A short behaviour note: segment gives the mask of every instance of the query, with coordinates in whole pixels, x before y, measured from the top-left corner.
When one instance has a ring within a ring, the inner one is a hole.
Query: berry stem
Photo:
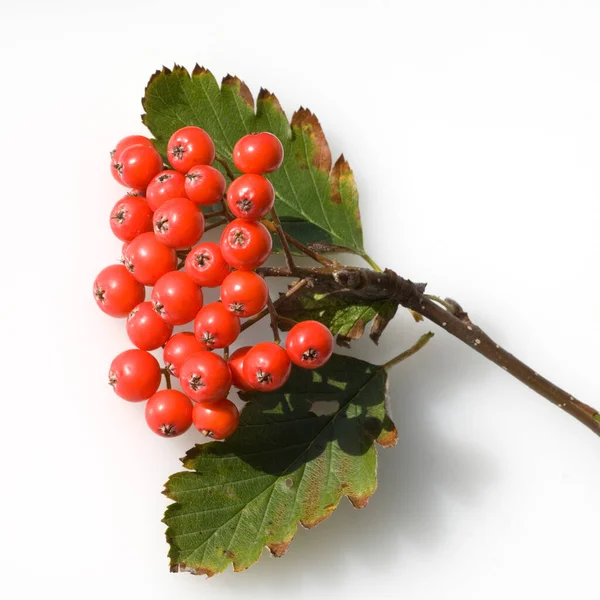
[[[332,267],[338,264],[334,261],[330,260],[294,238],[282,229],[285,239],[303,253],[326,267]],[[269,220],[265,219],[261,222],[273,233],[278,233],[276,224]]]
[[[212,223],[207,224],[204,230],[205,232],[210,230],[221,226],[226,224],[229,220],[226,218],[222,218]]]
[[[381,366],[387,370],[399,363],[412,356],[425,346],[434,336],[434,332],[428,332],[420,337],[412,346],[395,357],[394,357]]]
[[[223,359],[227,362],[229,359],[229,346],[225,346],[227,347],[223,348]]]
[[[168,369],[164,368],[160,370],[165,379],[165,384],[167,389],[171,389],[171,375]]]
[[[272,300],[269,295],[267,302],[267,308],[270,318],[270,326],[272,330],[273,334],[274,342],[280,345],[281,339],[279,333],[278,319],[278,315],[276,309]]]
[[[219,164],[221,164],[225,171],[229,179],[232,181],[236,178],[230,167],[228,161],[218,156],[216,156],[215,159]]]
[[[204,218],[207,220],[214,217],[227,217],[227,216],[225,209],[221,210],[209,212],[204,213]]]
[[[308,284],[309,280],[307,277],[298,281],[288,289],[288,291],[272,303],[275,308],[283,299],[287,299],[295,294]],[[241,326],[241,331],[244,331],[269,314],[269,307],[265,308],[259,313],[251,318],[247,319]]]
[[[287,267],[293,274],[296,270],[296,268],[286,235],[283,229],[275,207],[273,207],[271,213],[271,219],[274,225],[282,245],[283,250],[285,255]]]

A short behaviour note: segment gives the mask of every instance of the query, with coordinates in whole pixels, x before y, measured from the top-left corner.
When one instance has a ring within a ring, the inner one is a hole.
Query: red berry
[[[262,391],[272,391],[278,389],[286,382],[289,377],[291,369],[291,362],[285,350],[278,345],[272,342],[261,342],[248,351],[243,361],[243,375],[246,382],[255,389]]]
[[[142,145],[153,148],[153,144],[151,140],[145,136],[139,135],[131,135],[123,138],[117,143],[115,147],[111,152],[111,157],[115,162],[119,162],[119,159],[122,153],[125,149],[134,145]]]
[[[145,189],[152,179],[156,175],[162,170],[163,166],[162,159],[159,153],[152,147],[144,145],[135,145],[127,148],[121,153],[116,167],[120,175],[123,184],[133,188]]]
[[[102,311],[111,316],[121,318],[126,317],[131,310],[138,304],[144,300],[145,294],[145,290],[143,285],[136,281],[132,275],[125,266],[117,264],[107,267],[100,272],[96,278],[93,285],[93,291],[96,302]]]
[[[113,176],[118,183],[123,184],[118,170],[119,160],[122,152],[127,148],[134,145],[145,145],[153,148],[153,144],[147,137],[140,135],[132,135],[124,138],[119,141],[116,146],[111,152],[111,172]]]
[[[196,285],[188,275],[180,271],[172,271],[162,276],[155,284],[151,296],[155,310],[165,322],[174,325],[182,325],[191,322],[203,305],[203,294],[201,288]]]
[[[334,345],[334,339],[332,334],[329,329],[319,322],[311,320],[307,320],[299,323],[292,327],[288,334],[286,341],[286,350],[292,362],[298,366],[303,368],[312,369],[318,368],[327,362],[333,353]]]
[[[131,349],[121,353],[112,361],[109,372],[109,382],[118,396],[129,401],[140,401],[145,400],[154,394],[160,385],[161,377],[161,370],[158,362],[152,355],[145,351],[136,349]]]
[[[121,255],[120,262],[124,264],[125,262],[125,254],[128,247],[129,247],[130,241],[125,241],[122,246],[121,251]]]
[[[175,251],[162,244],[153,232],[149,232],[141,234],[131,241],[125,251],[124,257],[125,261],[125,265],[133,275],[136,280],[145,285],[154,285],[159,278],[166,273],[175,269],[177,265],[177,259]]]
[[[158,348],[164,345],[169,339],[173,330],[173,326],[165,322],[155,311],[151,302],[142,302],[131,311],[126,322],[126,328],[127,334],[130,340],[134,345],[142,350],[150,351]]]
[[[215,149],[213,141],[207,132],[198,127],[189,126],[178,130],[171,137],[168,143],[167,153],[170,164],[179,172],[186,173],[193,167],[197,165],[211,165],[215,157]]]
[[[239,318],[227,310],[223,304],[218,302],[214,302],[206,305],[199,311],[194,321],[194,331],[196,338],[205,351],[220,348],[224,348],[232,344],[239,336],[241,327]]]
[[[171,337],[164,347],[163,356],[165,367],[174,377],[179,377],[179,370],[186,359],[193,354],[204,349],[196,339],[192,332],[182,332],[176,334]]]
[[[233,313],[241,317],[249,317],[258,313],[266,306],[269,295],[268,285],[263,278],[254,272],[250,271],[234,271],[226,277],[221,285],[220,294],[224,306]]]
[[[193,408],[192,417],[194,426],[205,435],[214,439],[219,440],[229,437],[237,428],[239,421],[239,412],[235,404],[227,399],[222,399],[218,401],[208,404],[195,404]]]
[[[146,421],[151,430],[163,437],[174,437],[180,435],[189,429],[192,424],[192,403],[184,394],[179,391],[171,389],[165,389],[157,392],[149,398],[145,408],[145,415]]]
[[[110,222],[111,230],[117,238],[123,241],[130,241],[141,233],[152,231],[153,226],[152,219],[152,212],[147,203],[142,197],[133,195],[126,195],[117,202],[111,211]]]
[[[228,274],[231,272],[231,268],[223,257],[220,246],[213,242],[202,242],[191,250],[188,254],[185,261],[185,270],[189,277],[199,285],[206,287],[216,287],[220,285]]]
[[[243,371],[243,365],[245,356],[252,347],[253,346],[245,346],[240,348],[239,348],[230,355],[228,363],[232,376],[232,385],[244,391],[251,391],[253,389],[244,378]]]
[[[156,211],[165,201],[175,198],[186,197],[185,186],[185,178],[183,174],[173,170],[164,170],[159,173],[151,180],[146,189],[146,199],[151,210]]]
[[[276,136],[267,132],[260,133],[252,133],[241,138],[235,145],[233,151],[233,161],[238,170],[244,173],[262,174],[266,173],[270,173],[278,169],[283,161],[284,155],[283,146]]]
[[[185,176],[185,189],[187,197],[198,205],[207,206],[214,204],[221,201],[225,192],[226,186],[226,182],[224,176],[216,169],[207,165],[198,165],[191,168]]]
[[[231,386],[231,373],[227,364],[219,355],[208,351],[202,351],[191,355],[184,362],[180,369],[180,381],[183,392],[195,402],[210,402],[218,400],[226,396]]]
[[[222,254],[227,263],[238,270],[252,270],[264,263],[269,256],[272,248],[272,238],[265,226],[258,222],[248,222],[241,219],[235,219],[225,227],[220,240]]]
[[[162,204],[154,214],[154,231],[161,242],[171,248],[183,249],[191,246],[198,242],[204,231],[204,216],[198,207],[191,201],[186,198],[173,198]]]
[[[245,174],[234,180],[230,185],[227,194],[227,202],[230,210],[236,217],[251,221],[256,221],[267,215],[273,207],[275,199],[274,189],[271,183],[265,178],[260,175],[252,174]]]

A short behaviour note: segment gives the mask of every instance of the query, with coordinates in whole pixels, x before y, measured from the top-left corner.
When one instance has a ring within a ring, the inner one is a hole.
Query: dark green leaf
[[[186,69],[176,66],[172,71],[164,68],[151,78],[142,101],[145,112],[142,118],[156,139],[157,146],[164,154],[168,140],[174,131],[186,125],[196,125],[208,131],[213,138],[218,156],[228,161],[234,171],[231,155],[234,144],[242,136],[253,131],[270,131],[279,137],[285,149],[285,159],[281,168],[269,176],[275,188],[277,197],[276,206],[285,227],[291,233],[290,222],[305,221],[311,228],[296,228],[293,233],[304,243],[315,242],[344,247],[357,254],[364,255],[358,196],[353,174],[346,160],[341,155],[332,168],[332,158],[326,138],[316,117],[308,109],[301,108],[294,113],[290,124],[275,96],[264,89],[258,95],[255,112],[253,97],[247,86],[236,77],[228,76],[224,78],[220,87],[210,71],[197,66],[190,75]]]
[[[174,502],[166,511],[165,520],[170,548],[171,569],[211,575],[223,571],[230,562],[236,571],[246,569],[258,560],[265,545],[276,556],[281,556],[289,546],[299,523],[310,528],[327,518],[345,495],[356,508],[364,507],[376,488],[376,453],[373,440],[386,447],[396,443],[397,432],[386,410],[387,375],[385,369],[350,357],[334,355],[324,368],[317,371],[296,369],[284,388],[272,394],[250,393],[244,398],[250,401],[243,412],[240,425],[236,433],[224,443],[214,442],[194,447],[183,460],[186,471],[174,474],[167,483],[165,492]]]

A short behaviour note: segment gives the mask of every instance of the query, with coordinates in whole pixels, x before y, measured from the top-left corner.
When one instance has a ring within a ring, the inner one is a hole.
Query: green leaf
[[[256,112],[251,92],[239,78],[227,75],[220,86],[210,71],[196,66],[191,74],[184,68],[176,66],[171,70],[165,68],[155,73],[148,83],[142,103],[145,111],[142,119],[156,139],[157,146],[164,155],[168,140],[174,131],[186,125],[194,125],[204,128],[213,138],[218,156],[227,161],[235,172],[231,157],[234,144],[244,135],[253,131],[269,131],[278,136],[284,146],[285,158],[281,168],[269,176],[276,190],[276,207],[286,229],[289,222],[304,221],[312,226],[309,235],[304,236],[302,230],[294,231],[301,241],[342,246],[355,253],[365,256],[358,202],[358,195],[353,174],[346,160],[341,155],[332,167],[331,153],[319,121],[309,110],[302,108],[296,111],[289,123],[276,97],[262,88],[256,102]]]
[[[327,518],[345,495],[356,508],[364,507],[376,488],[377,455],[373,440],[386,447],[397,442],[397,432],[386,410],[387,373],[385,369],[351,357],[335,355],[322,369],[315,371],[296,369],[285,387],[271,394],[252,393],[243,395],[249,402],[243,411],[238,431],[224,443],[216,442],[195,446],[182,461],[188,471],[172,474],[166,485],[165,494],[175,502],[167,508],[165,520],[170,548],[171,570],[211,575],[223,571],[231,562],[235,571],[246,569],[258,560],[265,545],[275,557],[284,554],[296,532],[298,523],[309,529]]]
[[[296,321],[313,320],[319,321],[328,327],[334,335],[338,334],[338,343],[345,345],[348,341],[358,339],[363,335],[366,325],[373,320],[371,338],[377,343],[386,325],[395,314],[398,306],[395,302],[388,300],[382,300],[374,301],[360,297],[350,291],[340,291],[325,293],[307,287],[303,292],[282,300],[278,303],[277,310],[280,315]]]

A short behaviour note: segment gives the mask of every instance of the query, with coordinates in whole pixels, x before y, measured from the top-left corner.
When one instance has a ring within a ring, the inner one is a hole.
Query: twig
[[[270,326],[272,330],[273,334],[274,342],[280,345],[281,341],[279,333],[278,320],[278,315],[276,309],[272,300],[269,295],[267,302],[267,309],[270,316]]]
[[[229,346],[226,346],[223,350],[223,359],[227,362],[229,359]]]
[[[230,167],[228,162],[224,159],[216,155],[215,160],[222,165],[227,175],[232,182],[235,178],[235,176],[232,171]]]
[[[309,279],[305,278],[300,280],[291,287],[288,291],[273,302],[275,308],[279,303],[295,294],[309,283]],[[242,324],[241,331],[244,331],[269,314],[269,308],[267,307],[255,316],[248,319]]]
[[[447,310],[425,295],[425,284],[417,284],[396,274],[390,270],[379,272],[364,268],[349,267],[331,268],[298,269],[298,274],[313,278],[333,290],[350,290],[357,296],[373,301],[380,300],[391,300],[425,317],[445,330],[551,402],[578,420],[596,434],[600,436],[600,413],[543,377],[492,340],[481,328],[474,324],[459,304],[446,298],[443,303],[450,305],[452,310]],[[262,276],[291,277],[289,269],[274,267],[264,267],[259,270]]]
[[[272,220],[282,245],[283,250],[285,255],[286,261],[287,266],[290,272],[294,273],[296,269],[293,257],[287,240],[286,235],[282,227],[281,222],[274,206],[271,212],[271,220]]]

